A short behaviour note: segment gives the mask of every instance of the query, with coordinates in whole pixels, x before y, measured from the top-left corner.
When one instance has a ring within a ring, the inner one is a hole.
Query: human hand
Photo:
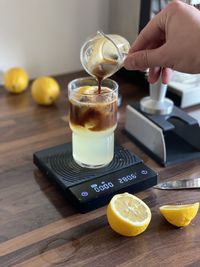
[[[169,68],[177,71],[191,73],[200,73],[200,11],[193,7],[179,1],[172,1],[159,13],[153,18],[141,32],[134,42],[124,63],[125,68],[132,70],[139,70],[143,71],[149,67],[149,75],[148,79],[150,83],[156,82],[160,74],[160,69],[162,68],[162,83],[168,83],[170,76]]]

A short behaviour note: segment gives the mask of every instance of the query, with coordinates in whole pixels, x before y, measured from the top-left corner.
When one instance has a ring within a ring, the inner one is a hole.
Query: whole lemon
[[[4,73],[4,85],[7,90],[13,93],[20,93],[24,91],[27,87],[29,82],[29,78],[27,72],[22,68],[16,67],[10,69]]]
[[[31,93],[33,98],[36,102],[37,103],[41,105],[50,105],[56,101],[60,94],[60,89],[59,85],[56,80],[51,77],[45,76],[44,77],[40,77],[35,80],[34,81],[31,87]]]

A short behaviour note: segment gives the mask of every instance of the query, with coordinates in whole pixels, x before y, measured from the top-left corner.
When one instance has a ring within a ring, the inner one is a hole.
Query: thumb
[[[169,67],[167,66],[166,65],[166,55],[169,53],[166,53],[166,49],[165,45],[161,46],[161,47],[153,49],[149,49],[138,51],[128,55],[124,63],[124,67],[129,70],[140,70],[142,71],[148,68],[157,67],[157,66],[162,67]]]

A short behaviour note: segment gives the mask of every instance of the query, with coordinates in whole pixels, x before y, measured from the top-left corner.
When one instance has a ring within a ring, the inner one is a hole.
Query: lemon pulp
[[[151,219],[151,212],[149,208],[142,200],[131,194],[127,193],[122,193],[124,194],[118,194],[113,197],[110,202],[107,209],[107,215],[108,221],[112,229],[118,233],[125,236],[135,236],[145,231],[149,224]]]

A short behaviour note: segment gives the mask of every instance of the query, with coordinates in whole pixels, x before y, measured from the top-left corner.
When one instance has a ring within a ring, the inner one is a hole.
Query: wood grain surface
[[[106,216],[106,206],[86,214],[79,214],[64,197],[33,164],[33,153],[39,150],[71,141],[71,132],[68,125],[67,83],[71,80],[78,77],[85,76],[85,73],[80,72],[56,77],[62,89],[62,94],[56,104],[50,107],[39,106],[33,102],[30,93],[30,88],[20,95],[14,95],[7,92],[0,86],[0,267],[14,266],[35,267],[64,266],[111,267],[116,266],[121,267],[144,266],[200,266],[200,211],[189,227],[181,228],[175,228],[165,221],[159,212],[159,206],[171,203],[187,203],[200,201],[200,190],[162,191],[152,188],[136,194],[148,204],[152,212],[152,220],[147,230],[139,236],[130,238],[123,237],[112,231],[108,224]],[[200,160],[194,160],[186,163],[164,168],[160,166],[135,145],[122,131],[125,120],[125,107],[129,101],[138,100],[148,92],[143,88],[145,83],[138,82],[137,80],[119,76],[114,77],[120,86],[120,91],[123,97],[123,105],[119,110],[119,121],[115,140],[124,146],[144,160],[147,165],[159,173],[159,181],[200,177]],[[200,105],[187,110],[200,120]]]

